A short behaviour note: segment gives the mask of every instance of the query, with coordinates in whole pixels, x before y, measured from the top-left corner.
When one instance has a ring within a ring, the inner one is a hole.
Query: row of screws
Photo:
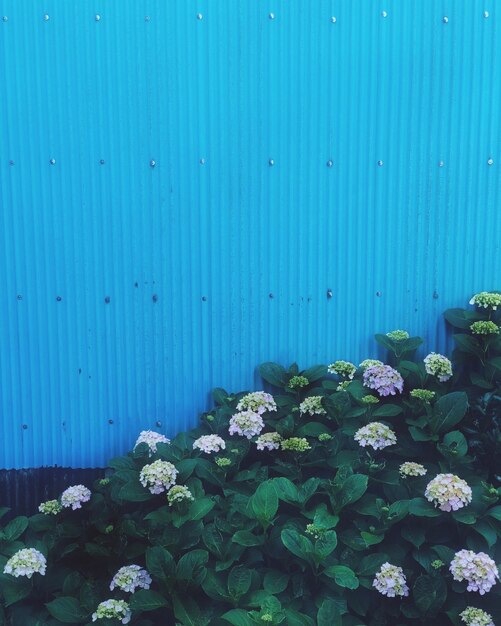
[[[330,159],[325,163],[328,168],[332,168],[334,165],[334,161]],[[157,164],[156,160],[150,160],[149,164],[151,168],[155,168]],[[493,157],[487,158],[487,165],[492,166],[494,163]],[[269,159],[267,164],[272,168],[275,164],[275,159]],[[50,165],[56,165],[56,159],[52,158],[48,161]],[[206,165],[206,159],[202,157],[199,161],[200,165]],[[441,160],[436,164],[440,167],[445,167],[445,162]],[[377,164],[380,168],[384,165],[384,161],[378,159]],[[107,162],[103,159],[100,159],[99,164],[104,166]],[[8,165],[15,166],[15,161],[11,159]]]
[[[388,18],[388,11],[383,10],[380,15],[384,18]],[[94,20],[97,22],[101,21],[101,15],[97,14],[94,16]],[[274,20],[276,16],[275,13],[269,13],[268,17],[270,20]],[[47,14],[43,15],[43,21],[49,21],[51,17]],[[329,20],[333,23],[337,23],[337,16],[332,16]],[[489,18],[490,15],[488,11],[483,11],[483,18]],[[443,16],[442,21],[445,23],[449,23],[449,16]],[[195,16],[199,20],[203,20],[203,14],[199,13]],[[149,22],[151,21],[151,17],[147,15],[144,17],[144,21]],[[2,19],[5,23],[9,20],[8,16],[4,15]]]
[[[160,421],[156,421],[156,427],[160,428],[161,426],[162,428],[162,422]],[[109,425],[113,425],[114,424],[114,420],[112,419],[108,419],[108,423]],[[22,428],[23,430],[27,430],[28,429],[28,425],[26,424],[22,424]],[[63,421],[63,427],[67,425],[64,422]]]

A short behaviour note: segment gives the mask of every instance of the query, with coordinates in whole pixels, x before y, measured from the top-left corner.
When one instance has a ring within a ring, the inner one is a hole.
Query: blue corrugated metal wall
[[[501,8],[492,0],[265,0],[43,0],[0,0],[0,302],[0,409],[1,413],[0,468],[49,465],[98,466],[131,445],[140,429],[157,427],[169,434],[188,427],[208,405],[210,388],[220,385],[235,390],[254,386],[254,367],[263,360],[298,361],[305,366],[338,358],[358,359],[376,354],[371,333],[401,327],[426,336],[427,349],[445,349],[445,334],[440,315],[445,307],[462,305],[472,292],[500,287]]]

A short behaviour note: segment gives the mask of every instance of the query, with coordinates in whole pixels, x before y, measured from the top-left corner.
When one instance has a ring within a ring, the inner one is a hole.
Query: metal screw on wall
[[[108,422],[111,426],[114,422],[114,421],[113,419],[109,419]]]
[[[9,17],[5,15],[2,17],[2,21],[5,22],[7,22],[9,18],[7,18]]]
[[[381,160],[380,159],[377,163],[378,166],[381,167],[384,165],[383,161]]]
[[[274,163],[275,165],[274,159],[269,159],[268,163],[270,167],[274,166]]]
[[[62,301],[62,297],[58,295],[57,297],[56,295],[56,300],[57,302],[61,302]]]
[[[197,19],[200,20],[204,19],[203,18],[203,15],[200,13],[197,14]]]
[[[377,297],[381,297],[382,293],[381,291],[377,291],[376,294]]]
[[[23,296],[19,294],[17,296],[17,300],[19,301],[23,300]]]
[[[327,299],[331,299],[333,296],[333,291],[330,289],[328,289],[326,295],[327,295]]]
[[[333,166],[333,162],[332,160],[328,160],[326,164],[326,165],[328,168],[332,168]]]
[[[28,429],[28,425],[27,424],[23,424],[22,427],[23,431],[24,430]]]
[[[48,14],[45,14],[43,17],[44,21],[49,21],[50,17]]]
[[[157,421],[156,424],[156,426],[160,428],[162,426],[162,422],[161,421]]]
[[[487,161],[487,164],[490,166],[492,166],[494,162],[495,161],[491,158],[490,157]]]
[[[95,21],[97,22],[101,20],[101,16],[98,14],[96,14],[95,17]]]
[[[9,159],[9,164],[10,166],[14,166],[15,165],[15,161],[11,159],[10,161]]]
[[[158,300],[158,295],[154,294],[152,297],[152,300],[155,304]]]
[[[56,160],[53,158],[51,158],[49,162],[51,165],[55,165],[56,164]]]
[[[104,299],[104,302],[107,304],[109,304],[111,300],[112,299],[108,296],[107,295]]]
[[[156,161],[154,160],[150,160],[150,167],[153,168],[156,166]]]
[[[103,165],[105,164],[105,160],[104,159],[100,159],[99,163],[101,164],[99,165]]]
[[[337,18],[336,16],[332,16],[330,19],[331,23],[335,23],[337,22]]]

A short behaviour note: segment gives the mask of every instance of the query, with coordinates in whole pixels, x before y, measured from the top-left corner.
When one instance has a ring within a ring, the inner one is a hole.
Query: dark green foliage
[[[404,378],[404,392],[370,404],[363,397],[374,393],[362,384],[362,370],[344,390],[323,365],[301,372],[295,363],[289,369],[269,362],[259,367],[263,379],[271,385],[278,411],[264,413],[265,432],[277,432],[284,438],[305,437],[310,448],[304,452],[257,450],[255,441],[228,434],[228,423],[244,393],[230,394],[223,389],[214,390],[215,409],[203,415],[201,427],[177,436],[170,445],[161,443],[152,457],[146,444],[109,462],[112,473],[108,482],[96,481],[91,499],[82,510],[15,518],[0,531],[0,569],[22,547],[34,547],[47,556],[47,574],[29,579],[0,574],[0,625],[25,626],[89,625],[98,604],[111,597],[129,602],[134,626],[175,625],[185,626],[279,624],[294,626],[399,626],[460,624],[459,613],[468,605],[482,608],[500,618],[501,583],[484,596],[465,592],[466,584],[453,581],[448,566],[456,551],[465,548],[488,553],[496,562],[500,562],[501,494],[499,471],[501,395],[501,344],[498,337],[474,337],[468,328],[473,321],[496,320],[496,314],[457,310],[448,311],[445,318],[458,330],[453,377],[444,383],[427,374],[422,362],[410,360],[421,342],[418,337],[397,341],[380,334],[376,338],[391,352],[392,363]],[[453,473],[466,480],[474,492],[470,505],[449,514],[436,508],[424,496],[426,485],[437,473]],[[177,484],[188,486],[194,499],[169,506],[165,494],[154,495],[139,483],[140,469],[158,459],[172,463],[178,470]],[[411,592],[404,598],[385,598],[372,587],[374,576],[385,561],[403,568]],[[111,579],[120,567],[136,563],[147,569],[153,580],[151,588],[127,594],[109,589]],[[377,451],[357,445],[354,432],[371,421],[382,421],[396,433],[398,444]],[[206,434],[217,434],[226,440],[226,449],[214,455],[193,450],[193,441]],[[425,465],[427,476],[401,478],[398,467],[407,460]],[[308,396],[321,396],[324,411],[311,416],[300,412],[299,405]],[[409,395],[415,387],[436,392],[430,402]],[[290,379],[304,376],[309,383],[293,389]]]

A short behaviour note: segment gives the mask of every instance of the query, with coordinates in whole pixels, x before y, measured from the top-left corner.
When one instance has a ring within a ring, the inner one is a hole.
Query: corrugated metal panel
[[[371,333],[400,327],[426,335],[426,349],[446,349],[441,310],[463,304],[473,291],[500,287],[500,138],[501,62],[499,40],[501,11],[492,0],[352,1],[250,0],[82,0],[78,2],[0,0],[0,64],[0,176],[1,466],[7,468],[46,465],[98,466],[133,442],[138,431],[160,422],[169,435],[194,423],[215,385],[237,390],[255,385],[254,368],[261,360],[298,361],[305,366],[338,358],[357,359],[376,355]]]

